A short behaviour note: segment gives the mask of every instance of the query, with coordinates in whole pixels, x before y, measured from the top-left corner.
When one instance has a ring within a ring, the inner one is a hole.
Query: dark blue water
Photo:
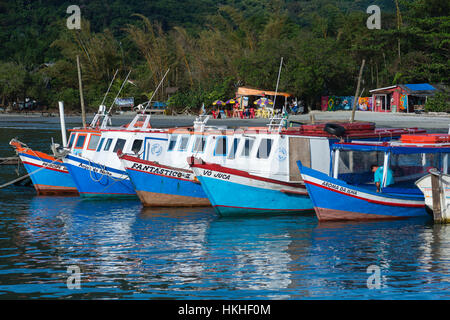
[[[82,200],[76,197],[37,197],[33,189],[21,187],[11,187],[0,190],[0,299],[61,298],[92,299],[450,299],[450,225],[433,225],[430,221],[422,219],[388,222],[319,224],[314,214],[240,218],[223,218],[216,215],[213,209],[143,209],[139,201],[102,201]],[[57,131],[38,129],[9,130],[0,129],[0,156],[13,155],[6,143],[15,135],[29,145],[47,151],[51,136],[57,136]],[[68,268],[79,268],[80,289],[68,289]],[[0,166],[0,184],[15,176],[14,167]],[[366,273],[370,265],[379,268],[379,276],[373,281],[374,272]]]

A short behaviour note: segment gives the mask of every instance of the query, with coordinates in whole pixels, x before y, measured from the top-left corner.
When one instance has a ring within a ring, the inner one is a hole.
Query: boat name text
[[[230,174],[226,174],[218,172],[213,175],[213,172],[210,170],[203,170],[203,176],[212,176],[212,177],[224,180],[230,180],[231,175]]]
[[[133,163],[131,169],[137,169],[135,170],[145,171],[150,173],[162,175],[171,177],[187,179],[191,180],[193,179],[193,175],[191,173],[187,173],[169,169],[161,168],[150,165],[145,165],[137,163]]]
[[[350,189],[349,189],[345,187],[330,183],[331,182],[324,181],[322,184],[322,186],[336,190],[340,192],[349,193],[347,194],[357,195],[357,191]]]

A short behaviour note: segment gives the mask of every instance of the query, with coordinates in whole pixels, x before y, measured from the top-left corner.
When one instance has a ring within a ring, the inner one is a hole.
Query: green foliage
[[[426,105],[425,106],[425,110],[431,112],[450,112],[450,96],[448,93],[442,92],[438,92],[432,97],[427,99]]]
[[[70,1],[15,0],[0,3],[0,98],[3,105],[29,97],[49,106],[56,106],[58,100],[64,100],[67,109],[80,110],[76,56],[80,56],[85,103],[90,110],[96,109],[102,100],[115,71],[119,70],[117,78],[105,103],[109,108],[129,70],[133,84],[126,84],[120,97],[134,96],[137,104],[147,101],[169,68],[169,73],[153,100],[167,100],[169,96],[163,92],[166,87],[175,87],[179,90],[169,98],[171,108],[182,110],[186,107],[197,110],[203,102],[207,107],[216,99],[225,100],[234,97],[237,84],[271,90],[275,89],[280,59],[285,59],[278,90],[291,92],[314,109],[322,95],[353,95],[362,58],[366,60],[362,86],[366,90],[395,83],[412,83],[416,82],[447,83],[450,75],[450,31],[449,2],[437,0],[399,0],[399,10],[393,0],[376,1],[382,11],[382,30],[370,30],[366,27],[367,7],[373,4],[373,0],[225,0],[218,2],[211,0],[159,0],[145,1],[101,0],[81,1],[82,30],[70,30],[66,28],[66,9]]]

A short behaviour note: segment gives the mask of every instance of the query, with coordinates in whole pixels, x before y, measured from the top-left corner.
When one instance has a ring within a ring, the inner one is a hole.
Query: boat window
[[[68,149],[72,148],[74,141],[75,141],[76,133],[71,133],[69,140],[68,148],[70,148]]]
[[[132,145],[131,151],[136,154],[138,154],[140,151],[142,146],[143,140],[139,139],[138,139],[134,140],[134,141]]]
[[[197,136],[193,148],[193,152],[195,153],[199,153],[204,152],[205,147],[206,143],[206,137],[201,136]]]
[[[369,151],[347,150],[340,150],[339,153],[338,174],[338,178],[349,183],[358,185],[373,182],[374,178],[374,174],[371,169],[372,164],[373,165],[383,166],[384,160],[384,152],[380,151]]]
[[[170,138],[168,146],[168,151],[170,151],[174,150],[177,140],[178,136],[176,135],[172,135]]]
[[[225,137],[218,137],[217,139],[215,148],[214,153],[215,156],[226,156],[227,150],[227,138]]]
[[[106,143],[105,146],[104,151],[109,151],[110,148],[113,140],[112,138],[109,138]]]
[[[118,150],[122,150],[123,151],[126,141],[125,139],[119,139],[121,138],[117,139],[117,141],[113,150],[114,153],[117,153]]]
[[[237,148],[239,144],[240,139],[238,138],[234,138],[232,143],[228,157],[228,159],[235,159]]]
[[[76,149],[82,149],[84,145],[86,138],[86,134],[79,134],[75,146]]]
[[[402,182],[402,185],[406,186],[407,184],[410,186],[414,186],[414,182],[419,178],[427,173],[430,168],[436,168],[441,171],[441,164],[440,153],[435,153],[421,154],[391,154],[389,164],[389,168],[392,170],[395,183]]]
[[[182,136],[181,139],[180,145],[178,150],[181,151],[186,151],[189,140],[190,137],[188,136]]]
[[[261,139],[261,140],[257,153],[257,158],[262,159],[267,159],[269,156],[272,148],[273,140],[274,139]]]
[[[100,151],[102,147],[104,142],[104,138],[101,138],[101,139],[96,151],[99,152]]]
[[[252,139],[247,138],[244,142],[244,146],[242,151],[241,154],[242,157],[249,157],[250,154],[254,143],[254,139]]]
[[[96,148],[100,139],[101,136],[100,135],[96,135],[92,134],[89,141],[87,148],[89,150],[96,150]]]

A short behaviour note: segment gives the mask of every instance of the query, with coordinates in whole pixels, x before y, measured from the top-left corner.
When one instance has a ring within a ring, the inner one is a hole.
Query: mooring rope
[[[0,190],[1,189],[17,182],[21,181],[34,174],[44,169],[47,169],[47,167],[42,167],[34,171],[19,178],[13,180],[0,186]],[[55,162],[59,161],[59,159],[56,159],[49,164],[53,164]]]

